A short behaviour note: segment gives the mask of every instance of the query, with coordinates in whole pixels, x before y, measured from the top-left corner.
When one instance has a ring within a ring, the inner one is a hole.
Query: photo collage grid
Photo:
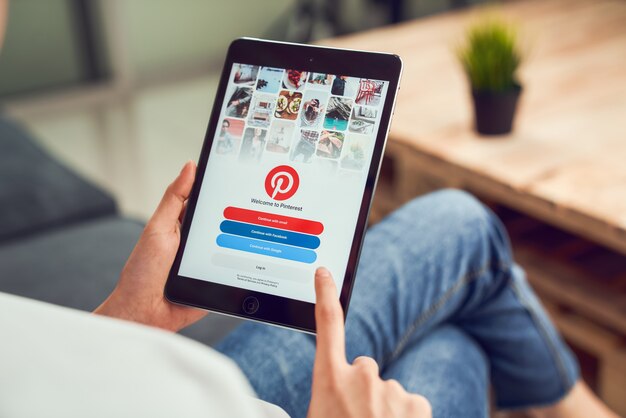
[[[300,163],[317,163],[331,170],[340,169],[359,171],[365,169],[372,153],[383,103],[384,81],[303,71],[239,64],[234,64],[226,94],[220,123],[214,144],[216,154],[229,155],[246,162],[259,162],[265,153],[285,154],[285,161]]]

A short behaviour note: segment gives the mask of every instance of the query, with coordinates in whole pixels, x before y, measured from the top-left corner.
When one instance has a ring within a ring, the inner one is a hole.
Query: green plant
[[[521,60],[518,43],[518,34],[516,28],[499,18],[491,16],[485,18],[466,29],[466,42],[457,51],[458,56],[467,74],[473,89],[477,91],[490,91],[499,92],[513,89],[519,86],[516,76],[516,72],[520,64]]]

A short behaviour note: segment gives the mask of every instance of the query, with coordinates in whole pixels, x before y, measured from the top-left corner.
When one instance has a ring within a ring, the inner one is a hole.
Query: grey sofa
[[[20,125],[0,116],[0,292],[10,293],[78,309],[90,311],[99,305],[113,289],[124,264],[143,228],[142,222],[121,216],[111,195],[82,178],[46,153]],[[210,316],[182,332],[188,336],[206,344],[213,344],[237,324],[237,320],[217,315]]]

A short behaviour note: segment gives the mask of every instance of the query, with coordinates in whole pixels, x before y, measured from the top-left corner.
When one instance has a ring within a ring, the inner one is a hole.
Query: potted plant
[[[521,61],[521,55],[519,49],[517,32],[515,28],[499,18],[491,16],[484,18],[467,29],[465,44],[458,49],[458,56],[468,77],[471,87],[475,113],[475,128],[480,134],[489,135],[498,135],[510,133],[521,89],[516,73]]]

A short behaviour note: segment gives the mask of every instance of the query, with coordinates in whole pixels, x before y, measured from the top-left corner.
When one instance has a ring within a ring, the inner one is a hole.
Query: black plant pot
[[[502,135],[511,132],[518,101],[522,88],[518,86],[510,90],[502,92],[480,91],[473,90],[472,93],[474,103],[475,117],[475,126],[478,133],[485,135]]]

